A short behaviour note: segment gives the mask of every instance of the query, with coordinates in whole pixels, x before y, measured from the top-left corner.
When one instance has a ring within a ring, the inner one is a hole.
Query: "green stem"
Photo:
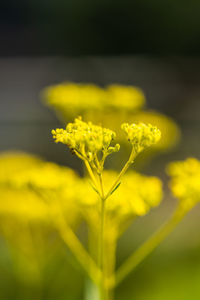
[[[106,199],[105,199],[103,183],[102,178],[102,174],[99,174],[100,187],[101,191],[101,202],[100,221],[100,240],[99,245],[100,249],[99,258],[99,268],[101,269],[102,273],[101,281],[99,286],[100,296],[100,300],[111,300],[111,294],[112,296],[111,289],[106,285],[107,271],[107,266],[106,261],[107,261],[106,257],[109,254],[106,252],[105,233],[105,219],[106,217],[105,212],[106,214],[105,207],[106,202],[105,204]]]
[[[102,176],[102,174],[99,174],[100,186],[102,198],[102,201],[105,201],[104,190]]]
[[[112,277],[110,281],[109,279],[109,285],[113,286],[117,286],[120,282],[124,280],[124,278],[142,262],[160,243],[167,237],[176,226],[182,219],[186,213],[186,211],[182,210],[178,205],[178,207],[174,213],[168,221],[158,230],[141,246],[123,263],[121,267],[117,270],[115,279],[113,278]]]
[[[119,183],[122,177],[126,172],[130,166],[132,164],[135,157],[135,152],[133,147],[130,155],[130,156],[128,160],[122,169],[118,176],[116,180],[106,195],[105,198],[106,199],[111,195],[113,191]]]
[[[104,267],[105,273],[104,271],[105,277],[106,278],[110,278],[112,275],[114,279],[115,273],[115,268],[116,250],[116,240],[109,236],[108,236],[105,241],[105,251],[106,255],[104,255]],[[113,287],[109,287],[109,286],[105,284],[106,296],[107,298],[105,299],[113,300],[114,298],[114,294]]]
[[[97,229],[93,227],[93,223],[92,226],[89,226],[88,235],[88,249],[89,253],[93,260],[97,263],[98,259],[98,253],[97,249],[99,249],[98,240],[98,236],[96,230]],[[90,279],[86,278],[85,287],[85,295],[84,300],[99,300],[99,290],[97,285],[93,282]]]
[[[98,185],[96,179],[92,170],[88,161],[84,159],[84,162],[90,177],[93,183],[95,188],[98,190]]]
[[[99,287],[100,293],[100,300],[105,300],[105,299],[104,292],[105,294],[104,287],[104,275],[105,277],[104,271],[104,267],[103,263],[104,259],[104,228],[105,210],[105,203],[104,199],[101,199],[101,204],[100,221],[100,228],[99,245],[99,268],[101,269],[102,273],[102,275]]]

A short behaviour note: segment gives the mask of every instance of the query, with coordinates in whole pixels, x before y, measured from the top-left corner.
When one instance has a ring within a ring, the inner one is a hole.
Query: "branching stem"
[[[113,191],[119,183],[122,177],[126,172],[130,166],[132,164],[135,157],[135,151],[133,147],[130,155],[130,156],[128,160],[122,169],[118,176],[116,180],[106,195],[105,198],[106,199],[111,195]]]
[[[97,190],[99,189],[98,186],[97,181],[95,177],[93,172],[89,163],[85,158],[84,161],[84,162],[90,177],[94,185]]]

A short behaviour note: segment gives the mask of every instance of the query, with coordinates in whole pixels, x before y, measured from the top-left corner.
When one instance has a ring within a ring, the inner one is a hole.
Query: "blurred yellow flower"
[[[138,110],[142,108],[145,104],[145,97],[141,89],[138,88],[133,86],[126,86],[117,84],[114,84],[107,86],[106,90],[105,88],[106,96],[104,102],[104,109],[109,109],[112,111],[126,111],[133,112]]]
[[[0,214],[5,214],[6,212],[13,215],[18,216],[19,220],[37,218],[41,220],[42,218],[51,220],[49,213],[49,209],[48,205],[52,202],[56,205],[60,205],[63,211],[69,224],[74,224],[77,220],[78,214],[78,208],[76,204],[77,193],[76,192],[76,186],[79,182],[79,176],[70,168],[58,166],[54,163],[46,162],[34,156],[22,153],[9,153],[0,155],[0,187],[1,191]]]
[[[50,207],[46,200],[47,199],[57,202],[62,209],[67,223],[74,226],[77,221],[77,212],[72,204],[72,197],[61,192],[61,186],[64,186],[67,180],[67,173],[69,178],[73,178],[74,171],[70,170],[60,170],[58,165],[45,162],[36,156],[20,152],[9,152],[0,155],[0,228],[1,236],[4,238],[12,256],[13,266],[18,277],[23,281],[32,282],[41,284],[44,270],[55,253],[58,255],[61,247],[61,242],[55,233],[55,228]],[[39,191],[46,193],[45,200]],[[56,192],[57,198],[55,196],[55,190]]]
[[[138,88],[132,86],[116,85],[110,85],[105,88],[101,88],[93,84],[83,84],[67,83],[63,83],[53,86],[47,87],[43,92],[43,96],[47,105],[59,111],[62,111],[62,114],[69,117],[75,117],[76,115],[83,114],[88,111],[94,111],[117,110],[134,111],[140,109],[145,103],[145,98],[143,92]]]
[[[20,152],[4,152],[0,154],[0,184],[10,178],[15,174],[16,174],[21,171],[34,167],[35,165],[39,165],[42,164],[42,160],[36,156],[32,155],[22,152],[18,151]]]
[[[167,173],[171,176],[170,187],[174,195],[174,196],[178,198],[182,207],[187,210],[191,209],[196,203],[200,201],[200,161],[194,158],[189,158],[184,161],[179,161],[170,163],[167,167]]]
[[[99,110],[102,106],[102,102],[105,96],[105,91],[101,88],[93,84],[84,84],[66,83],[62,83],[57,85],[48,87],[43,91],[43,97],[45,98],[45,102],[50,106],[60,111],[61,110],[69,116],[75,117],[78,114],[82,114],[86,110],[90,109],[95,110]]]
[[[34,222],[38,223],[45,222],[49,223],[49,213],[46,204],[33,192],[27,189],[20,190],[9,187],[1,187],[0,190],[1,195],[0,208],[0,214],[1,218],[11,218],[16,221],[21,223]]]

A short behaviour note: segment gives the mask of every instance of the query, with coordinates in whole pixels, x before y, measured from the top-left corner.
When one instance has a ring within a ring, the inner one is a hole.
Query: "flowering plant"
[[[160,179],[156,177],[143,175],[129,169],[134,163],[140,153],[158,143],[161,138],[161,132],[157,126],[141,122],[137,123],[123,123],[121,127],[124,138],[117,139],[115,131],[82,119],[78,117],[64,128],[52,129],[52,136],[56,143],[61,143],[70,149],[71,153],[81,159],[85,168],[87,176],[81,177],[68,167],[61,167],[54,163],[44,161],[34,156],[23,154],[2,155],[0,159],[0,184],[3,201],[0,202],[1,230],[9,242],[27,257],[27,263],[33,259],[38,268],[29,267],[35,278],[41,276],[41,265],[45,265],[47,250],[45,246],[52,231],[56,230],[60,238],[70,249],[90,280],[90,285],[94,292],[87,288],[86,295],[86,300],[114,300],[114,289],[148,255],[160,244],[190,210],[200,201],[200,163],[197,159],[191,158],[183,162],[170,163],[167,167],[167,174],[172,178],[169,185],[174,195],[178,200],[175,210],[168,220],[116,269],[116,248],[120,237],[134,220],[145,215],[153,208],[159,205],[163,197],[162,183]],[[90,87],[86,88],[81,87],[83,95],[88,94],[96,99],[93,104],[92,110],[99,111],[103,104],[103,110],[115,109],[130,110],[133,96],[137,98],[133,110],[140,109],[144,102],[142,91],[135,89],[115,86],[111,86],[105,90]],[[106,161],[111,155],[115,156],[120,150],[120,145],[114,141],[116,140],[123,144],[127,140],[131,148],[129,157],[119,173],[105,168]],[[86,248],[79,238],[76,230],[83,220],[87,224],[88,232],[88,247]],[[29,247],[35,243],[34,239],[38,240],[38,228],[45,228],[44,233],[40,238],[44,246],[43,250],[38,254],[38,248]],[[77,112],[80,100],[80,87],[71,85],[72,93],[77,101],[71,109]],[[127,100],[120,106],[117,101],[119,96]],[[81,110],[85,115],[88,105],[83,103]],[[108,99],[116,99],[112,101],[108,102]],[[56,98],[54,104],[58,105]]]
[[[114,267],[116,243],[119,236],[127,228],[127,224],[137,216],[141,216],[147,213],[150,207],[158,205],[162,197],[162,191],[161,182],[156,178],[149,178],[130,172],[126,173],[128,169],[140,152],[158,142],[161,136],[160,130],[156,127],[149,124],[147,125],[143,123],[129,125],[125,122],[121,127],[132,146],[130,157],[108,190],[106,191],[105,186],[112,181],[113,173],[110,177],[108,171],[104,172],[104,167],[105,159],[109,154],[119,151],[120,147],[118,144],[111,146],[111,142],[115,137],[115,133],[110,130],[89,123],[83,122],[81,118],[76,118],[74,123],[70,123],[66,126],[66,130],[60,129],[52,130],[53,137],[56,142],[60,142],[68,146],[84,163],[90,177],[92,187],[97,194],[99,199],[96,203],[96,207],[85,211],[87,221],[91,230],[95,228],[97,237],[97,242],[93,235],[96,245],[97,256],[92,258],[96,270],[91,278],[99,286],[99,299],[106,300],[113,299],[113,288],[118,284],[167,236],[190,209],[199,201],[200,187],[199,183],[200,163],[194,159],[190,159],[182,163],[172,163],[167,167],[168,172],[172,177],[171,187],[173,192],[180,200],[176,209],[172,216],[162,227],[128,258],[116,272]],[[141,188],[142,184],[145,192]]]
[[[147,213],[150,207],[155,206],[159,203],[162,195],[160,180],[153,178],[148,179],[142,178],[146,186],[146,190],[157,192],[155,196],[147,198],[141,191],[134,191],[134,186],[131,182],[135,183],[140,182],[141,178],[135,174],[131,173],[126,175],[125,188],[126,192],[135,193],[136,197],[132,202],[129,194],[124,202],[122,197],[115,197],[124,175],[139,153],[159,141],[161,134],[160,130],[156,127],[149,124],[147,125],[142,123],[130,125],[124,122],[121,127],[132,147],[130,157],[120,172],[107,191],[105,190],[104,181],[104,172],[103,174],[105,160],[110,153],[118,152],[120,148],[119,144],[111,145],[116,135],[114,131],[95,125],[91,122],[85,123],[81,118],[77,118],[74,122],[67,125],[65,130],[61,129],[51,130],[56,143],[60,142],[68,146],[72,152],[78,156],[84,163],[90,177],[92,187],[98,196],[99,200],[96,204],[96,212],[94,209],[87,213],[88,222],[91,228],[91,223],[98,224],[96,227],[98,238],[96,251],[99,253],[95,262],[96,268],[93,273],[92,280],[98,284],[100,299],[111,299],[113,286],[115,285],[115,280],[113,260],[115,259],[113,251],[116,246],[117,238],[126,226],[127,222],[137,216]],[[108,175],[106,182],[111,181]]]

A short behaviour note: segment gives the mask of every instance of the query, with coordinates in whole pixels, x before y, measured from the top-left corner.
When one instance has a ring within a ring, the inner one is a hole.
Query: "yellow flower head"
[[[105,155],[115,152],[119,151],[119,145],[117,144],[113,147],[110,146],[111,142],[116,136],[115,132],[111,130],[95,125],[90,122],[86,123],[80,118],[76,118],[74,123],[70,123],[66,126],[66,130],[60,129],[52,130],[53,137],[55,140],[55,142],[60,142],[67,145],[70,149],[76,153],[81,159],[85,159],[91,161],[92,161],[97,154],[101,151]]]
[[[102,100],[105,96],[105,91],[99,87],[93,84],[82,84],[70,83],[66,82],[68,83],[63,83],[53,86],[46,88],[43,93],[45,99],[48,105],[62,112],[65,111],[68,116],[73,116],[78,114],[82,114],[89,109],[90,110],[97,110],[101,109],[102,104]]]
[[[122,111],[134,111],[140,109],[145,103],[145,97],[143,93],[139,88],[132,86],[128,86],[115,84],[102,88],[96,85],[92,84],[81,84],[67,82],[56,85],[48,87],[44,90],[43,95],[48,106],[52,107],[58,111],[63,115],[68,117],[73,117],[80,114],[83,115],[87,114],[89,112],[104,112],[108,110]]]
[[[1,184],[15,174],[17,174],[22,171],[42,164],[43,163],[41,159],[36,156],[21,152],[5,152],[0,154],[0,184]]]
[[[170,163],[167,167],[167,172],[171,177],[170,187],[175,197],[176,197],[180,200],[180,204],[186,209],[189,209],[193,207],[196,203],[200,201],[200,161],[194,158],[189,158],[184,161],[179,161]]]
[[[114,192],[107,201],[107,209],[111,214],[116,213],[118,214],[120,218],[130,216],[136,216],[134,215],[142,216],[148,213],[151,207],[157,206],[160,202],[162,197],[162,183],[157,177],[153,177],[142,175],[132,171],[128,171],[124,176],[121,184],[115,193]],[[104,179],[106,183],[113,181],[116,176],[115,172],[109,171],[105,171],[104,175]]]
[[[159,141],[161,137],[161,133],[159,129],[155,126],[153,126],[150,124],[147,125],[143,123],[133,124],[124,123],[121,127],[125,132],[127,136],[128,141],[130,141],[133,146],[135,150],[136,155],[137,154],[146,148],[151,146],[151,145],[155,144]]]
[[[18,173],[14,176],[11,177],[12,183],[17,187],[33,187],[37,189],[57,190],[59,189],[60,190],[64,188],[76,180],[78,176],[77,176],[73,170],[66,167],[62,167],[50,162],[43,162],[43,164],[39,166],[36,166]]]
[[[66,167],[62,167],[57,164],[43,161],[34,156],[22,153],[15,153],[11,154],[5,154],[0,156],[0,187],[1,191],[0,214],[5,214],[18,216],[20,219],[24,214],[24,219],[33,219],[32,216],[36,219],[41,219],[43,215],[47,220],[49,216],[48,204],[53,203],[62,207],[63,213],[66,214],[66,220],[71,224],[76,222],[78,217],[78,208],[76,204],[77,194],[76,189],[79,184],[80,178],[74,171]]]
[[[41,199],[37,194],[30,190],[26,189],[21,189],[15,188],[10,186],[9,188],[4,187],[0,189],[1,194],[0,209],[0,214],[1,218],[7,218],[11,217],[14,221],[14,219],[21,223],[29,221],[38,223],[45,222],[49,222],[49,213],[45,202],[40,200]]]
[[[108,107],[109,108],[116,110],[131,111],[135,111],[140,109],[144,106],[145,102],[145,97],[143,93],[140,89],[133,86],[128,86],[113,84],[114,85],[109,85],[106,90],[107,100],[104,105]]]

